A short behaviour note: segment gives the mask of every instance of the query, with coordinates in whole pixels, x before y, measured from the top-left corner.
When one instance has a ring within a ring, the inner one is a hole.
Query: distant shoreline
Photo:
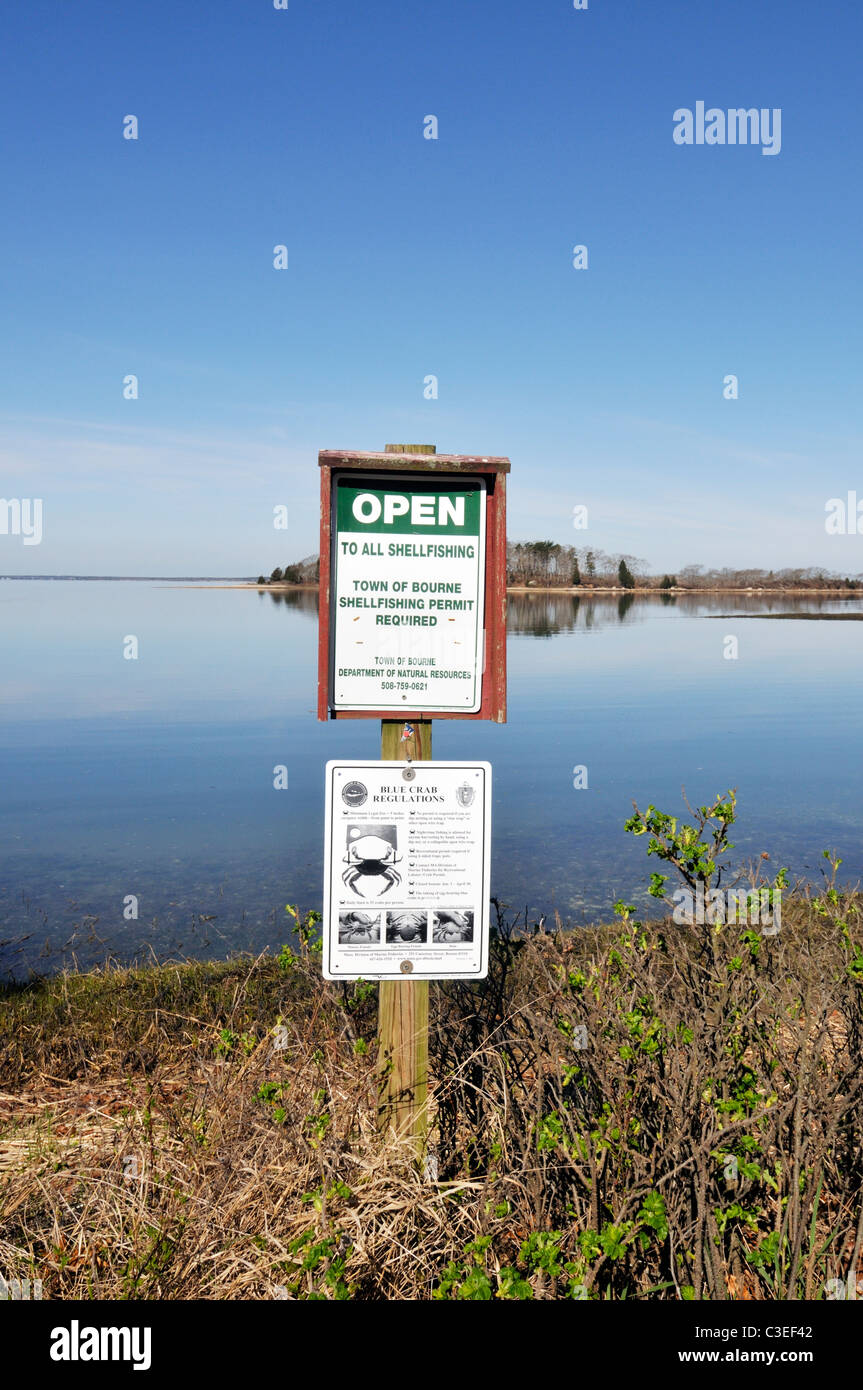
[[[814,587],[780,586],[674,586],[666,589],[640,586],[625,588],[619,585],[568,586],[508,585],[505,592],[513,594],[536,594],[586,597],[608,595],[639,597],[673,597],[719,594],[741,594],[751,596],[768,596],[829,597],[863,601],[863,590],[849,590],[838,584],[834,586]],[[146,582],[181,588],[240,589],[262,592],[311,592],[320,589],[317,582],[299,584],[280,582],[261,584],[245,579],[229,579],[188,576],[92,576],[70,575],[0,575],[0,582],[22,580],[34,582]]]
[[[791,586],[762,587],[718,586],[685,587],[677,586],[667,589],[637,587],[629,589],[619,586],[526,586],[508,585],[505,592],[513,594],[552,594],[585,597],[596,595],[610,595],[640,597],[657,597],[719,594],[823,596],[863,600],[863,590],[855,591],[842,588],[799,588]],[[211,588],[235,588],[256,590],[261,592],[318,591],[318,583],[303,584],[269,583],[262,585],[246,582],[208,584]],[[182,587],[199,587],[193,582]]]

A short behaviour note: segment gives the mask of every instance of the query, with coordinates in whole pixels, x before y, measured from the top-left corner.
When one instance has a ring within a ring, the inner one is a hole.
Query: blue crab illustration
[[[379,896],[401,882],[401,876],[394,866],[404,857],[397,855],[394,845],[389,841],[374,835],[365,835],[351,843],[343,860],[349,867],[341,874],[344,884],[359,896],[363,896],[356,885],[360,879],[377,877],[385,879],[385,885],[374,895]]]

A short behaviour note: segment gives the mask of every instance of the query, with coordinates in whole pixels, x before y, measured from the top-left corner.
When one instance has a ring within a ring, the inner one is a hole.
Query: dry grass
[[[710,951],[694,932],[668,924],[612,927],[516,941],[500,923],[487,982],[432,986],[432,1150],[438,1177],[432,1182],[404,1144],[381,1142],[376,1126],[375,990],[323,982],[315,954],[64,976],[6,991],[0,1032],[0,1274],[42,1279],[45,1298],[165,1299],[591,1297],[801,1298],[822,1296],[825,1280],[857,1268],[863,1242],[861,915],[858,896],[802,896],[785,902],[780,936],[740,945],[741,928],[723,927]]]

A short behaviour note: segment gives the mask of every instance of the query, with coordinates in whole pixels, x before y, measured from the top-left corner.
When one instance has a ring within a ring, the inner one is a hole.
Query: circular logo
[[[400,965],[400,971],[405,974],[413,973],[413,963],[409,960],[404,960]]]
[[[367,789],[365,785],[358,781],[353,781],[346,784],[342,790],[342,797],[344,802],[351,807],[359,807],[363,805],[367,799]]]

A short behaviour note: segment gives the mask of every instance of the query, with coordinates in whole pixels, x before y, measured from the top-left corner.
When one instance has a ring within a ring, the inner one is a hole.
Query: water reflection
[[[258,593],[263,599],[265,592],[276,606],[283,605],[288,608],[317,618],[318,610],[318,588],[308,588],[306,589],[273,589],[269,590],[259,589]]]
[[[732,592],[707,594],[654,592],[601,594],[544,591],[540,592],[509,592],[507,600],[507,630],[510,635],[522,635],[545,639],[579,629],[598,630],[611,625],[643,623],[658,611],[677,610],[681,616],[702,617],[724,614],[807,614],[828,616],[837,612],[860,611],[860,598],[838,594],[795,596],[790,594],[765,591],[760,593]],[[272,603],[316,620],[318,615],[318,588],[258,590],[260,597],[268,596]]]
[[[316,721],[317,589],[250,590],[135,583],[18,583],[3,583],[0,748],[0,979],[15,941],[13,970],[93,963],[110,950],[123,959],[150,948],[159,957],[278,949],[290,924],[284,903],[321,908],[324,764],[328,758],[376,758],[381,746],[375,720]],[[441,719],[434,730],[438,758],[485,758],[494,764],[492,890],[501,901],[560,916],[571,925],[608,918],[618,897],[651,911],[644,841],[622,832],[634,800],[682,814],[681,786],[695,805],[737,786],[741,816],[734,835],[736,863],[770,853],[770,863],[818,882],[823,848],[836,847],[848,882],[863,874],[858,788],[863,738],[863,649],[858,628],[826,618],[861,614],[860,600],[838,594],[581,592],[509,594],[508,725]],[[723,661],[726,613],[774,621],[739,623],[741,660]],[[118,658],[117,632],[149,633],[146,659],[128,663]],[[289,769],[289,788],[276,789],[274,770]],[[139,918],[124,916],[128,894],[138,899]],[[573,776],[575,766],[590,770],[583,787]],[[817,621],[778,621],[784,613]]]
[[[733,592],[705,595],[695,593],[611,594],[596,595],[546,592],[538,593],[518,593],[508,594],[507,627],[509,634],[546,638],[578,629],[597,630],[616,624],[643,623],[658,611],[674,609],[682,616],[699,617],[723,614],[808,614],[828,616],[836,612],[860,610],[859,599],[847,599],[839,595],[793,596],[787,593],[746,594]]]

